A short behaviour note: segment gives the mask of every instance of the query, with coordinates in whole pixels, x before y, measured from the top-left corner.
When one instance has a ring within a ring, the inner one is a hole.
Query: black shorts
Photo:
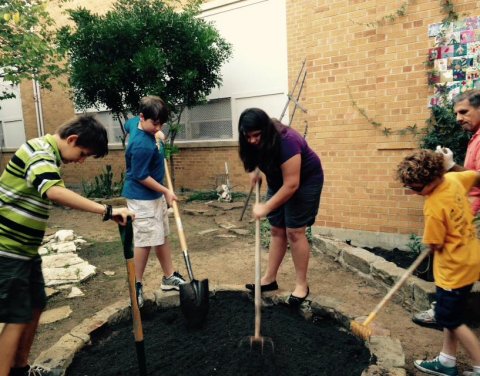
[[[443,327],[449,329],[454,329],[466,323],[465,315],[466,311],[466,305],[468,297],[473,285],[469,285],[461,288],[450,290],[445,290],[437,286],[436,289],[436,295],[435,318],[438,324]]]
[[[45,309],[46,303],[45,284],[41,267],[42,261],[40,257],[29,260],[22,260],[5,257],[0,257],[0,322],[5,323],[14,323],[18,324],[30,322],[33,318],[33,309]]]
[[[316,216],[318,212],[323,183],[319,184],[313,184],[301,186],[287,202],[275,210],[269,213],[267,217],[271,226],[283,228],[300,228],[306,226],[310,226],[314,224]],[[267,192],[267,199],[273,196],[276,192],[269,188]]]

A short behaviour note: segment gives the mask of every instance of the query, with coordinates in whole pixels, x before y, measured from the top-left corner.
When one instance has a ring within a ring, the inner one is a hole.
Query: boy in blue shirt
[[[134,237],[134,254],[137,296],[140,308],[144,304],[142,279],[151,249],[153,247],[162,268],[164,274],[161,285],[163,291],[179,290],[179,285],[186,282],[182,276],[174,270],[171,258],[171,249],[167,237],[169,233],[167,206],[177,199],[176,195],[162,184],[165,172],[163,152],[158,149],[155,136],[161,129],[163,124],[168,120],[169,112],[165,103],[161,98],[154,96],[147,96],[140,99],[139,110],[139,116],[129,120],[126,124],[126,129],[129,133],[129,140],[125,155],[127,171],[122,195],[126,198],[129,209],[135,212],[135,219],[133,223]]]

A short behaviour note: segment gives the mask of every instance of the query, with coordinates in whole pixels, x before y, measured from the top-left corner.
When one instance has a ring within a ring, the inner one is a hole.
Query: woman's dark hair
[[[240,115],[238,128],[239,136],[239,155],[244,165],[245,171],[252,171],[259,165],[263,171],[270,170],[279,169],[279,162],[281,150],[281,134],[286,127],[277,120],[271,118],[262,110],[258,108],[248,108]],[[261,130],[260,146],[254,146],[248,143],[246,136],[249,132]]]

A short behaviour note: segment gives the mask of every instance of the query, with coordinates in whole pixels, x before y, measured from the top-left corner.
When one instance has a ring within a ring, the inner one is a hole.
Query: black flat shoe
[[[309,295],[309,287],[307,287],[307,292],[305,296],[303,297],[298,297],[291,294],[290,295],[287,301],[288,304],[293,307],[297,307],[301,305]]]
[[[276,281],[274,281],[269,284],[263,285],[261,285],[261,292],[265,292],[278,290],[278,285]],[[255,289],[255,284],[246,284],[245,287],[249,290],[254,291]]]

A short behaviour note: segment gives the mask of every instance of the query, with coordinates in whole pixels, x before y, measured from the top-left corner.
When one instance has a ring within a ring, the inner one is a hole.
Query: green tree
[[[61,74],[63,70],[59,64],[56,52],[55,31],[53,27],[54,22],[45,8],[46,1],[38,0],[0,0],[0,78],[18,85],[22,80],[35,78],[43,88],[52,88],[48,80]],[[0,100],[14,97],[14,95],[3,88],[0,94]]]
[[[119,0],[113,6],[112,10],[102,16],[93,14],[89,10],[81,8],[68,12],[76,27],[63,27],[58,33],[60,45],[68,55],[70,63],[70,83],[76,105],[81,108],[96,107],[103,105],[110,109],[119,122],[125,138],[123,124],[129,112],[136,113],[140,98],[146,95],[158,95],[168,103],[173,113],[172,119],[169,125],[169,137],[171,150],[180,125],[180,117],[184,109],[202,103],[213,88],[221,84],[220,68],[231,54],[231,46],[221,36],[213,25],[199,17],[201,1],[191,0],[181,9],[177,9],[170,3],[160,0]]]

